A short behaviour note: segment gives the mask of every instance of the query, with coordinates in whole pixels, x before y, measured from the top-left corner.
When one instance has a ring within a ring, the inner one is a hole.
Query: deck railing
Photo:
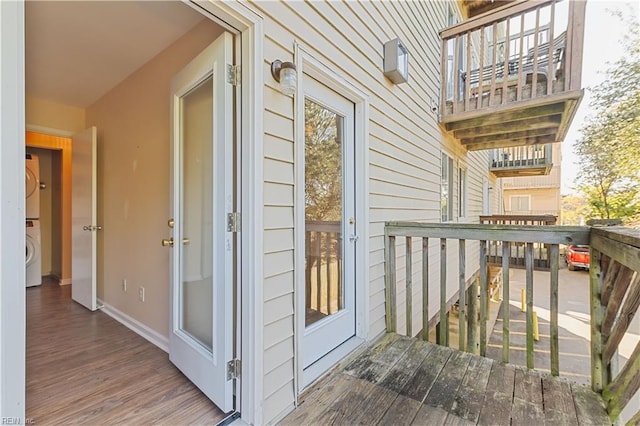
[[[503,300],[509,300],[510,289],[509,276],[509,255],[512,244],[524,245],[526,324],[526,363],[528,368],[534,368],[534,312],[533,299],[534,243],[547,245],[549,254],[550,370],[554,376],[560,373],[558,310],[559,248],[561,244],[591,244],[591,303],[592,387],[603,394],[613,421],[640,387],[640,342],[629,359],[618,372],[616,351],[640,304],[640,232],[617,228],[599,228],[544,225],[446,224],[430,224],[410,222],[387,222],[385,229],[385,271],[387,331],[398,332],[398,313],[403,306],[405,310],[406,335],[413,336],[417,333],[427,341],[431,330],[436,328],[436,342],[445,345],[449,342],[449,311],[457,301],[459,308],[459,350],[475,352],[478,344],[480,354],[486,357],[488,337],[487,332],[489,285],[487,250],[491,242],[499,242],[502,250],[501,262]],[[510,362],[510,303],[502,303],[502,362]],[[473,263],[478,270],[477,274],[469,274],[467,270],[467,248],[471,241],[478,241],[477,262]],[[421,293],[422,322],[418,327],[414,327],[414,298],[416,293]],[[439,264],[439,283],[432,282],[429,264],[434,256]],[[439,309],[434,310],[429,299],[439,292]],[[449,256],[457,251],[458,263],[453,265]],[[403,268],[405,282],[398,282],[396,277]],[[405,301],[397,301],[399,290],[404,290]],[[480,297],[478,321],[476,302],[478,291]],[[418,243],[419,250],[413,250],[414,242]],[[458,284],[452,288],[450,277]],[[413,291],[417,285],[422,291]],[[634,419],[640,421],[640,412]],[[419,270],[414,272],[416,262]]]
[[[548,166],[552,165],[552,144],[545,144],[543,145],[534,145],[502,148],[494,149],[492,153],[491,165],[491,169],[507,169],[533,167]]]
[[[581,33],[573,28],[576,14],[575,9],[580,2],[561,2],[556,0],[514,2],[498,10],[472,18],[441,32],[442,42],[442,75],[441,112],[445,115],[488,108],[513,102],[580,89],[580,80],[582,45]]]
[[[640,387],[640,341],[636,345],[634,351],[623,366],[618,365],[617,351],[640,305],[640,231],[616,227],[594,228],[591,233],[590,243],[591,249],[590,262],[592,381],[594,390],[602,391],[610,415],[614,421]],[[640,423],[640,410],[631,422],[635,424]]]

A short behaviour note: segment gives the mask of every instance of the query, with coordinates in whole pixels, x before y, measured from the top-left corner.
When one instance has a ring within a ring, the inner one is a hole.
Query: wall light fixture
[[[279,60],[274,60],[271,65],[271,74],[276,81],[280,83],[280,91],[286,95],[293,95],[296,90],[297,80],[296,65],[291,62],[283,62]]]

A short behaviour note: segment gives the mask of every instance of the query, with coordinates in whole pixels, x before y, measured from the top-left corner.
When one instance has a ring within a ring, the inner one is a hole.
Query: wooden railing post
[[[385,294],[386,298],[385,302],[386,326],[388,332],[395,332],[397,328],[396,319],[397,306],[396,303],[396,269],[395,236],[389,235],[387,230],[385,228]]]
[[[459,304],[458,302],[459,310],[459,350],[464,352],[466,343],[466,284],[466,243],[464,239],[460,239],[459,242]]]
[[[551,374],[555,376],[559,376],[559,344],[558,321],[558,295],[559,273],[559,246],[556,244],[551,245],[549,250],[550,260],[550,330],[551,370]]]
[[[601,268],[600,263],[601,253],[591,247],[590,252],[590,302],[591,324],[591,375],[592,389],[597,392],[601,392],[606,381],[604,368],[602,360],[602,354],[603,344],[602,340],[601,329],[603,310],[601,303]]]
[[[487,308],[488,300],[487,296],[488,286],[487,255],[487,240],[481,240],[480,243],[480,356],[486,356],[487,342]]]
[[[468,290],[468,294],[467,298],[468,302],[468,316],[467,351],[471,353],[478,353],[478,313],[476,308],[477,304],[478,288],[478,280],[476,279],[471,285]]]
[[[429,338],[429,322],[430,318],[429,311],[429,238],[422,238],[422,311],[422,339],[427,342]]]
[[[526,305],[527,309],[526,314],[526,352],[527,368],[534,369],[534,358],[533,313],[533,243],[526,243],[525,250],[526,280]]]
[[[412,237],[408,236],[405,239],[406,248],[405,253],[405,262],[406,274],[405,281],[406,303],[406,335],[413,338],[412,325],[412,274],[413,276],[412,267]]]
[[[446,238],[440,238],[440,245],[441,248],[440,253],[440,321],[437,333],[437,343],[444,346],[448,346],[448,340],[449,336],[447,300],[447,242]]]
[[[503,300],[502,304],[503,314],[503,338],[502,361],[508,364],[510,356],[510,292],[509,261],[510,243],[506,241],[502,243],[502,261],[503,283]]]

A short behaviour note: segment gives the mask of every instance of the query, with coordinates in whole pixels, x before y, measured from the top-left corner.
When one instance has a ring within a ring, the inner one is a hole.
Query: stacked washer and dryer
[[[37,155],[31,154],[26,154],[26,227],[26,286],[28,287],[42,284],[41,234],[40,227],[40,176],[39,161]]]

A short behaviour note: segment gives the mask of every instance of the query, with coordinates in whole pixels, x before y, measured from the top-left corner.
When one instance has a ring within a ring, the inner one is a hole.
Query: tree
[[[576,151],[579,157],[580,173],[576,179],[577,187],[585,197],[590,209],[589,218],[621,218],[625,223],[636,222],[640,216],[640,31],[631,12],[626,17],[619,11],[614,12],[627,25],[628,29],[622,41],[627,55],[610,64],[605,72],[606,78],[603,82],[592,89],[593,98],[590,104],[595,114],[588,117],[585,125],[581,130],[582,134],[576,145]]]

